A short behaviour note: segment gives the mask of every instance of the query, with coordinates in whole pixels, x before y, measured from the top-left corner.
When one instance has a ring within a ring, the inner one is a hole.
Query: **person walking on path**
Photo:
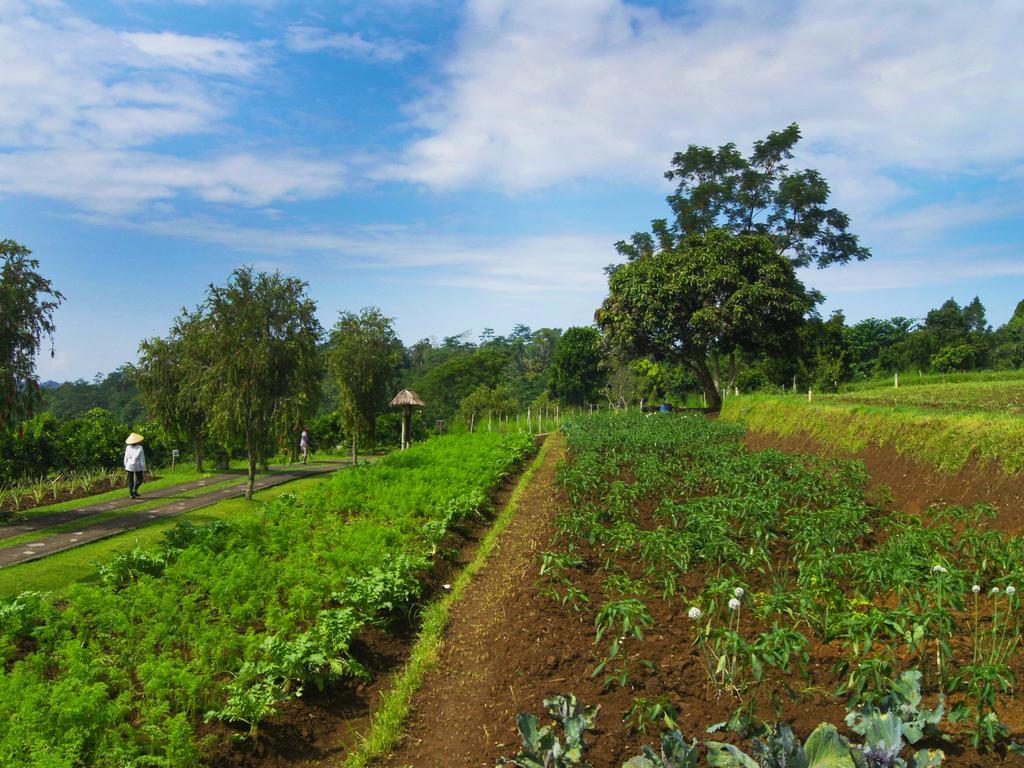
[[[309,440],[308,429],[304,427],[300,439],[301,463],[306,464],[307,463],[309,448]]]
[[[124,466],[127,473],[129,490],[131,498],[139,498],[138,490],[143,481],[145,469],[145,458],[142,443],[144,439],[142,435],[132,432],[126,440],[126,446],[124,458]]]

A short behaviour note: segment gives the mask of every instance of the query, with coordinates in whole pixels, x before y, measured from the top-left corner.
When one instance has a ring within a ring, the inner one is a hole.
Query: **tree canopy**
[[[209,324],[200,311],[189,312],[184,310],[173,323],[169,337],[148,339],[140,343],[138,364],[131,368],[132,377],[139,387],[141,399],[151,417],[159,421],[170,438],[188,441],[192,448],[197,471],[202,471],[203,444],[207,431],[208,407],[203,397],[204,390],[203,383],[208,365],[208,344]]]
[[[352,461],[356,463],[359,438],[374,436],[377,415],[386,408],[391,389],[395,386],[404,349],[395,331],[393,318],[387,317],[377,307],[367,307],[358,313],[342,312],[331,333],[328,352],[330,372],[340,388],[339,408],[343,424],[351,439]]]
[[[806,288],[796,276],[793,263],[778,252],[772,239],[762,234],[735,235],[717,228],[705,234],[692,235],[673,247],[649,253],[609,270],[609,294],[596,314],[597,325],[603,330],[611,346],[641,356],[684,364],[695,373],[711,408],[717,408],[721,401],[718,382],[709,365],[710,355],[781,349],[820,299],[818,294]]]
[[[0,430],[29,415],[40,398],[38,378],[35,373],[35,359],[41,347],[44,336],[50,335],[54,332],[53,314],[64,298],[63,294],[53,288],[51,282],[38,272],[39,262],[31,257],[31,251],[13,239],[0,240]]]
[[[274,448],[275,438],[293,439],[301,428],[301,421],[315,413],[319,398],[321,373],[317,345],[323,331],[315,315],[316,303],[306,294],[307,284],[300,279],[254,271],[250,266],[234,270],[226,286],[210,285],[203,308],[209,332],[203,335],[206,365],[202,397],[212,429],[231,441],[241,442],[246,448],[249,481],[246,496],[251,499],[257,463],[264,463]]]
[[[688,236],[706,234],[713,229],[723,229],[735,235],[748,234],[764,235],[798,267],[816,263],[819,267],[869,258],[870,253],[849,230],[849,216],[838,209],[826,207],[831,189],[823,176],[814,169],[791,170],[785,161],[793,158],[793,148],[801,138],[799,126],[795,122],[781,131],[773,131],[765,139],[755,141],[750,155],[745,158],[731,141],[717,149],[695,145],[675,154],[664,177],[677,183],[676,189],[667,199],[673,214],[672,220],[657,219],[652,222],[652,234],[636,233],[629,242],[616,243],[619,252],[628,258],[678,247]]]
[[[607,378],[601,368],[600,332],[591,327],[570,327],[563,333],[554,353],[548,380],[548,391],[557,400],[568,405],[579,405],[596,400]]]

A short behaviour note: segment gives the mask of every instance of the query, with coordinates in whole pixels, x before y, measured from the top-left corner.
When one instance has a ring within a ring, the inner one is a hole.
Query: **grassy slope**
[[[218,519],[229,519],[237,520],[257,515],[263,504],[286,492],[295,492],[314,486],[331,475],[324,475],[289,482],[256,493],[252,502],[243,498],[231,499],[146,526],[127,533],[50,556],[37,561],[0,569],[0,597],[9,597],[24,591],[40,591],[55,590],[77,581],[89,581],[96,578],[96,566],[112,558],[116,553],[155,543],[166,530],[185,520],[198,524]]]
[[[722,418],[741,422],[752,430],[771,433],[784,437],[797,433],[807,434],[846,453],[854,453],[872,444],[889,447],[947,473],[956,473],[972,455],[983,463],[995,463],[1006,475],[1024,473],[1024,420],[1018,416],[995,413],[952,411],[906,407],[842,403],[824,398],[808,404],[802,396],[753,395],[728,399],[723,407]]]

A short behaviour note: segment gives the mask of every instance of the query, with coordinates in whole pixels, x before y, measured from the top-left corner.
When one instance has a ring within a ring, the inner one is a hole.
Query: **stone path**
[[[222,500],[244,496],[247,483],[243,477],[238,483],[188,498],[178,499],[156,507],[130,512],[87,525],[83,525],[80,530],[56,534],[34,541],[0,549],[0,568],[40,559],[53,554],[117,535],[151,523],[210,505]],[[155,498],[173,497],[173,493],[200,487],[197,481],[159,490],[136,500],[128,498],[45,516],[9,528],[21,528],[31,525],[36,527],[3,536],[8,538],[105,512],[136,505]],[[256,478],[254,490],[269,488],[295,479],[333,472],[346,466],[349,462],[326,462],[319,464],[270,472]],[[207,486],[238,476],[230,474],[201,480]],[[51,519],[47,526],[35,525],[47,518]]]

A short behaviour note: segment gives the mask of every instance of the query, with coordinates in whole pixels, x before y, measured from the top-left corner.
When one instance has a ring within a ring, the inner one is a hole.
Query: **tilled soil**
[[[874,488],[885,486],[892,495],[892,503],[896,507],[915,514],[925,513],[932,504],[968,505],[985,501],[996,507],[998,515],[990,526],[1008,533],[1024,532],[1024,475],[1007,476],[993,463],[980,465],[972,459],[956,474],[947,474],[899,453],[893,447],[873,445],[852,455],[842,453],[806,434],[797,434],[783,438],[775,434],[748,431],[744,442],[752,451],[773,448],[792,453],[813,453],[825,456],[840,456],[864,461]]]
[[[659,724],[649,724],[645,733],[623,720],[637,699],[664,696],[679,710],[678,726],[686,736],[731,741],[748,749],[750,744],[725,731],[710,737],[704,732],[708,725],[727,720],[738,704],[735,697],[712,688],[698,651],[692,644],[694,630],[686,615],[686,598],[645,599],[655,624],[642,642],[627,641],[627,686],[604,686],[605,675],[591,675],[603,657],[609,638],[595,645],[593,603],[574,612],[553,601],[538,578],[539,555],[550,546],[554,519],[565,503],[555,483],[556,464],[564,454],[564,442],[560,436],[523,498],[516,518],[505,531],[489,561],[453,612],[447,640],[437,670],[429,676],[416,698],[403,743],[382,765],[391,768],[493,767],[499,756],[512,757],[521,745],[515,726],[517,713],[526,711],[542,716],[542,700],[559,693],[574,693],[583,703],[600,706],[597,732],[589,735],[588,761],[596,768],[617,768],[657,738]],[[789,721],[798,735],[805,738],[819,722],[828,721],[844,729],[845,702],[831,694],[841,681],[832,667],[840,657],[839,646],[812,644],[808,676],[771,674],[756,697],[759,717]],[[945,749],[950,766],[1021,765],[1020,757],[976,753],[959,737],[952,743],[918,744]],[[999,713],[1017,739],[1024,733],[1024,708],[1012,706]],[[599,604],[603,592],[597,577],[584,575],[577,584]],[[685,592],[695,592],[709,574],[694,571],[685,578]],[[581,553],[592,561],[602,553],[584,549]],[[985,500],[960,495],[960,503]],[[750,587],[760,587],[755,576]]]
[[[258,741],[238,738],[245,732],[215,721],[205,728],[205,734],[211,738],[206,763],[214,768],[289,768],[319,766],[339,767],[348,753],[369,730],[373,714],[383,692],[390,686],[392,677],[406,662],[416,637],[416,616],[410,615],[387,627],[365,627],[352,647],[353,656],[372,674],[371,682],[342,681],[319,692],[314,686],[306,689],[301,697],[287,702],[275,716],[261,722]],[[452,531],[443,545],[456,553],[452,559],[439,559],[425,579],[423,600],[427,602],[439,598],[444,588],[473,558],[480,542],[490,526],[490,521],[479,521],[476,525]],[[526,465],[490,494],[494,510],[501,510],[508,502]]]

